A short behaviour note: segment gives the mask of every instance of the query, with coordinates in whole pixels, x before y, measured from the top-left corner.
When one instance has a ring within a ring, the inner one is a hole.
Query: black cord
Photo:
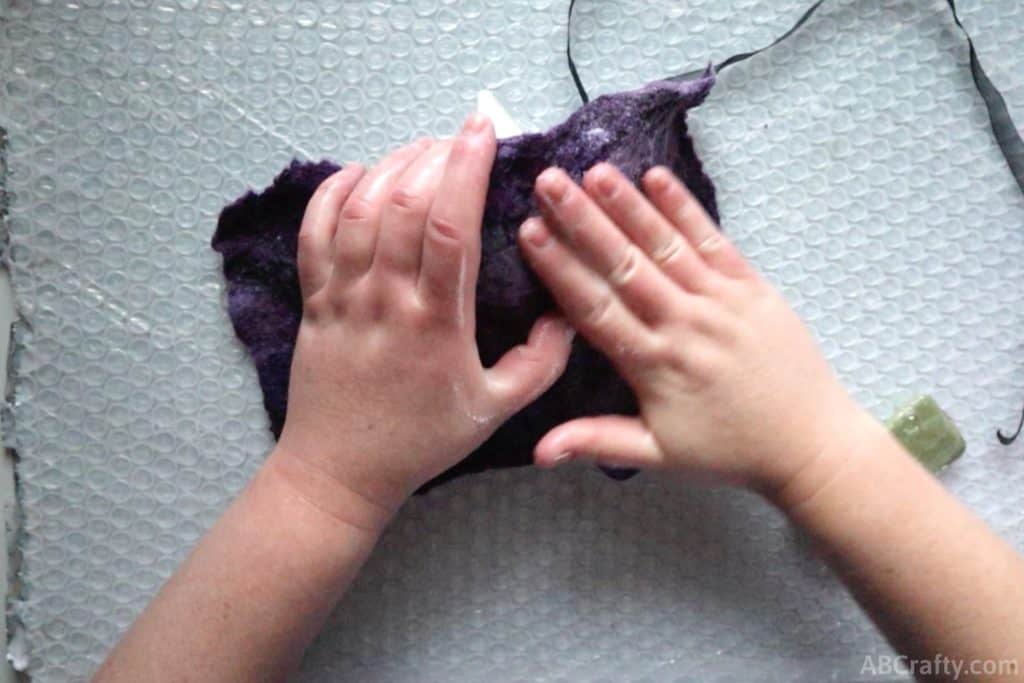
[[[734,55],[715,65],[715,71],[720,72],[732,65],[745,61],[762,53],[774,47],[787,39],[804,25],[826,0],[818,0],[803,14],[791,28],[771,43],[759,49]],[[667,80],[689,80],[703,74],[705,70],[699,69],[672,77]]]
[[[1003,434],[1002,430],[997,430],[996,435],[1000,443],[1004,445],[1011,445],[1018,437],[1024,428],[1024,410],[1022,410],[1021,418],[1014,433],[1009,436]]]
[[[955,22],[967,38],[969,49],[971,72],[975,85],[987,108],[991,127],[997,142],[1021,191],[1024,192],[1024,143],[1009,112],[1003,96],[989,78],[981,65],[972,39],[958,16],[955,0],[947,0]]]
[[[566,36],[566,53],[569,70],[583,104],[589,103],[589,98],[580,78],[576,65],[572,56],[571,44],[572,26],[572,16],[576,0],[570,0],[568,10]]]
[[[987,108],[990,124],[997,143],[1020,189],[1024,194],[1024,142],[1013,121],[1003,97],[982,67],[972,38],[962,23],[954,0],[946,0],[956,25],[966,37],[969,49],[970,65],[973,81]],[[809,7],[791,28],[770,44],[759,49],[734,55],[717,64],[714,69],[719,72],[731,66],[763,53],[787,39],[808,22],[826,0],[819,0]],[[566,53],[569,70],[583,103],[589,102],[589,98],[572,55],[571,41],[572,17],[577,0],[570,0],[568,8],[566,46]],[[703,74],[704,69],[699,69],[671,77],[667,80],[687,80]]]
[[[715,65],[716,72],[720,72],[732,65],[749,59],[773,47],[787,39],[807,22],[826,0],[817,0],[788,31],[768,45],[754,51],[736,54]],[[589,102],[589,98],[578,72],[571,50],[572,18],[576,0],[570,0],[568,8],[566,43],[566,53],[569,70],[581,99],[584,104]],[[665,80],[689,80],[704,73],[704,68],[669,77]]]

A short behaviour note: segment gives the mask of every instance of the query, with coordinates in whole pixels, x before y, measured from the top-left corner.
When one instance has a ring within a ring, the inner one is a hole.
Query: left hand
[[[298,260],[304,311],[295,347],[286,420],[275,457],[304,492],[361,526],[380,526],[415,489],[468,455],[509,417],[545,391],[562,373],[570,351],[572,331],[559,317],[541,318],[525,343],[510,350],[492,369],[482,367],[475,339],[475,294],[480,258],[480,229],[497,141],[487,118],[475,113],[453,141],[421,141],[394,152],[368,173],[353,164],[325,180],[309,202],[299,235]]]
[[[536,193],[543,217],[526,220],[520,232],[523,254],[577,330],[609,359],[635,392],[640,415],[582,416],[554,428],[535,446],[536,463],[551,466],[573,458],[622,467],[658,469],[748,486],[774,497],[779,491],[813,488],[809,483],[824,480],[846,461],[832,444],[859,441],[863,434],[876,435],[877,423],[849,397],[799,317],[721,232],[687,188],[665,167],[650,169],[642,179],[644,193],[610,163],[599,163],[585,174],[581,188],[561,169],[548,169],[536,179]]]

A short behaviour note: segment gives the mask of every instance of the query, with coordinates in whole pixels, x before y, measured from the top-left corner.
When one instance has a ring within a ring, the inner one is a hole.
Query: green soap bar
[[[965,441],[950,417],[941,409],[932,397],[925,395],[916,398],[898,410],[887,422],[887,427],[909,452],[931,471],[938,471],[958,458],[965,451]]]

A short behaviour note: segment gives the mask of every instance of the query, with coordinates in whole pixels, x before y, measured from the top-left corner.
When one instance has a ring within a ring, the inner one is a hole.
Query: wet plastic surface
[[[218,258],[208,245],[219,209],[249,186],[262,187],[293,157],[370,161],[414,135],[452,133],[483,88],[491,89],[525,130],[557,124],[579,104],[564,62],[565,3],[548,0],[361,2],[51,2],[7,3],[0,12],[0,124],[10,131],[12,275],[23,316],[14,433],[25,518],[24,599],[13,607],[25,627],[35,681],[82,680],[246,480],[271,446],[256,376],[226,317]],[[967,52],[943,2],[832,2],[792,40],[724,74],[708,101],[690,117],[695,143],[717,185],[725,229],[794,303],[857,398],[881,418],[912,394],[930,392],[959,425],[969,446],[964,456],[940,476],[955,493],[1017,545],[1024,545],[1024,443],[1002,448],[993,432],[1014,425],[1024,385],[1024,203],[994,143],[967,68]],[[669,486],[642,476],[621,485],[585,468],[551,473],[526,470],[466,477],[410,502],[309,654],[299,680],[856,680],[865,657],[888,647],[798,534],[756,496],[732,490]],[[582,1],[574,29],[579,67],[592,95],[628,88],[769,42],[802,14],[807,0],[706,0],[685,3]],[[1017,0],[972,1],[962,8],[989,74],[1002,89],[1018,122],[1024,118],[1024,9]]]

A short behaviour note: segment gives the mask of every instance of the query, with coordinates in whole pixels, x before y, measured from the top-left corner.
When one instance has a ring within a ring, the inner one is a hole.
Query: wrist
[[[370,496],[298,454],[292,453],[278,446],[262,466],[260,475],[270,481],[280,494],[293,497],[320,512],[328,524],[334,523],[349,527],[359,532],[375,536],[379,535],[395,515],[402,504],[400,499],[386,502]]]
[[[895,442],[884,426],[859,407],[850,412],[843,429],[835,433],[824,446],[784,481],[762,491],[766,498],[791,518],[810,505],[826,491],[839,485],[854,472],[870,466],[880,456],[890,455]]]

